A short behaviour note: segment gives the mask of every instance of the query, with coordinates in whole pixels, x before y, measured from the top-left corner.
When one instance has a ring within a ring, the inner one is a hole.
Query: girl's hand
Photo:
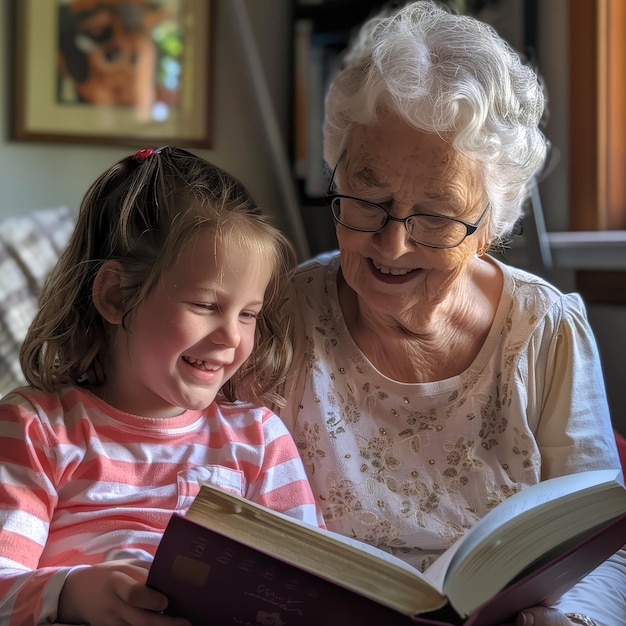
[[[69,624],[87,624],[94,626],[190,626],[188,620],[161,615],[160,612],[166,609],[168,601],[165,595],[146,586],[147,575],[150,563],[134,559],[124,559],[111,561],[75,570],[70,573],[60,593],[57,621]]]

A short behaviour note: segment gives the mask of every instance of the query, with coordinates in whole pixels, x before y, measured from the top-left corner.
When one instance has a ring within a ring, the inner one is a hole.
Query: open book
[[[348,624],[406,625],[411,624],[460,624],[486,626],[504,623],[524,607],[553,601],[626,543],[626,491],[619,481],[619,470],[596,470],[551,479],[524,489],[497,506],[423,573],[385,551],[341,535],[322,530],[205,484],[185,516],[174,515],[165,532],[149,573],[148,584],[170,598],[169,612],[192,619],[194,626],[237,624],[281,626],[344,626]]]

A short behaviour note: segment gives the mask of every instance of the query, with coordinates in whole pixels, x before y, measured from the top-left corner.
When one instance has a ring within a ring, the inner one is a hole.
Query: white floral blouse
[[[504,287],[492,329],[474,363],[458,377],[425,384],[402,384],[381,374],[358,349],[346,327],[338,301],[337,280],[339,257],[333,252],[302,264],[294,283],[296,291],[287,306],[296,314],[297,341],[295,362],[285,392],[289,404],[279,412],[295,438],[329,529],[386,548],[423,570],[497,504],[525,486],[549,477],[588,469],[620,467],[612,431],[597,348],[579,295],[565,295],[538,277],[497,262],[504,276]]]

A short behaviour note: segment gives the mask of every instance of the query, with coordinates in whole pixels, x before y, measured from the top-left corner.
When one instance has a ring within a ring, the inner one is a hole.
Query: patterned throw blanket
[[[37,310],[39,294],[46,277],[66,245],[74,227],[76,212],[66,206],[52,209],[44,209],[3,219],[0,223],[0,397],[25,382],[19,364],[19,350],[28,328]]]

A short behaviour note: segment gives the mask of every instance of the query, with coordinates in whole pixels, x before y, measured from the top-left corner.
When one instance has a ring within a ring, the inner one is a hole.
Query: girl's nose
[[[238,347],[240,340],[239,321],[237,316],[233,318],[223,318],[217,327],[211,334],[211,340],[215,343],[230,348],[234,348]]]

